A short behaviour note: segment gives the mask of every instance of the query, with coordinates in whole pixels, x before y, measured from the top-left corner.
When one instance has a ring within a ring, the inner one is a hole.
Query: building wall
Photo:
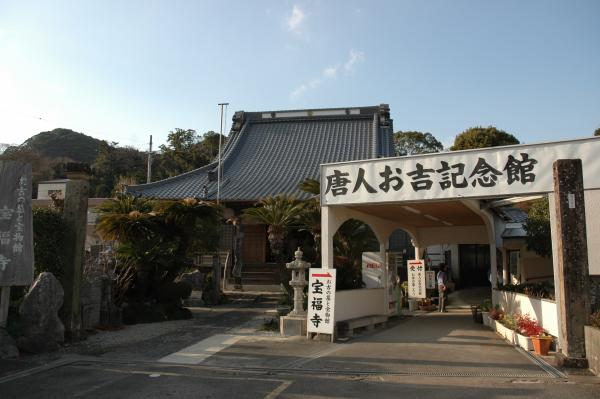
[[[38,194],[37,199],[43,200],[46,199],[51,199],[50,195],[52,191],[58,191],[58,199],[64,199],[66,183],[39,183],[38,186]]]
[[[586,190],[584,194],[585,198],[586,225],[589,269],[590,275],[600,276],[600,190]]]

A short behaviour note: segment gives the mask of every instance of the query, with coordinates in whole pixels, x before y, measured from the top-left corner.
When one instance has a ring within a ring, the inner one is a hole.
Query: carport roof
[[[382,218],[383,219],[407,225],[411,225],[418,228],[425,227],[471,226],[484,224],[482,218],[467,206],[460,201],[442,201],[438,202],[406,203],[401,204],[397,203],[354,205],[347,205],[348,208]]]

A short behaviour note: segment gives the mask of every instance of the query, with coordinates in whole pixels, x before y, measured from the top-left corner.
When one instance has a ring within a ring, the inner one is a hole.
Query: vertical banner
[[[429,289],[436,289],[437,287],[436,280],[436,276],[435,271],[431,270],[427,270],[429,271],[426,271],[426,288]]]
[[[333,334],[334,332],[334,315],[336,282],[336,269],[309,268],[308,303],[307,332]]]
[[[362,278],[366,288],[378,288],[383,287],[383,261],[379,252],[362,252]]]
[[[425,272],[425,265],[424,260],[407,260],[408,276],[408,294],[409,298],[426,298]]]
[[[32,198],[31,165],[12,161],[0,161],[0,286],[19,286],[31,284],[33,280],[33,235],[31,199]]]

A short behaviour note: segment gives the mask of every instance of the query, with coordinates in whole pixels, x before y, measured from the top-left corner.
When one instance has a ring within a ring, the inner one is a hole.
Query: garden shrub
[[[600,329],[600,311],[597,311],[593,313],[590,318],[590,325],[592,326]]]
[[[490,310],[489,314],[492,319],[497,321],[502,319],[504,317],[504,313],[497,304],[494,309]]]
[[[66,246],[68,239],[68,226],[60,213],[51,209],[43,208],[33,208],[33,236],[34,250],[35,272],[36,277],[40,272],[51,272],[62,283],[66,266]]]
[[[527,295],[531,297],[542,299],[547,299],[554,300],[555,296],[554,284],[551,282],[539,282],[537,283],[509,284],[505,285],[500,285],[499,289],[503,291],[521,293]]]
[[[514,316],[509,314],[506,314],[498,321],[506,327],[511,330],[517,330],[517,320]]]

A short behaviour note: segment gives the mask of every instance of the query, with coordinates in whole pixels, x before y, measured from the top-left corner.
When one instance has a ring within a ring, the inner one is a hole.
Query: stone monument
[[[297,335],[306,336],[306,331],[307,313],[303,305],[304,288],[309,284],[306,278],[306,270],[310,268],[310,263],[302,260],[303,253],[299,247],[295,254],[295,260],[286,264],[286,268],[291,270],[292,274],[292,279],[289,284],[294,290],[294,309],[286,316],[280,316],[280,334],[287,336]]]
[[[32,165],[14,161],[0,161],[0,358],[10,358],[18,355],[18,351],[12,339],[5,330],[7,323],[10,299],[10,290],[12,286],[25,286],[31,284],[34,272],[33,259],[33,235],[31,202],[32,178]]]

